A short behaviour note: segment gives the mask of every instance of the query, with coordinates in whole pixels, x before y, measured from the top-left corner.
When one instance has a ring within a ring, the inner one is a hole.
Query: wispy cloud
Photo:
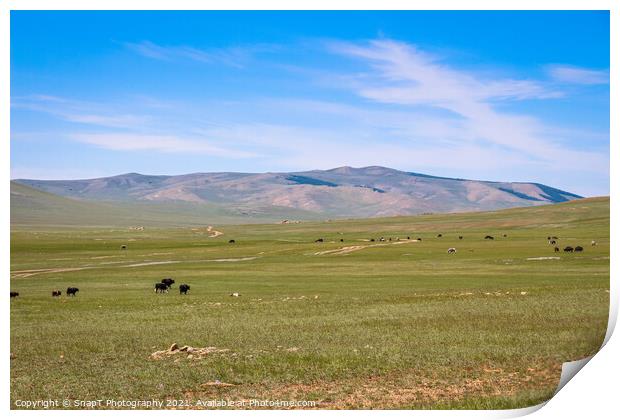
[[[572,66],[562,65],[553,65],[548,67],[548,72],[551,77],[558,82],[567,83],[587,85],[609,84],[609,70],[602,70],[590,69]]]
[[[442,63],[440,58],[425,52],[414,45],[383,39],[371,41],[365,44],[357,44],[345,42],[336,42],[328,43],[328,49],[336,53],[365,60],[376,72],[372,74],[364,74],[360,81],[364,85],[377,83],[381,86],[377,90],[371,86],[360,89],[361,93],[371,96],[377,91],[390,97],[389,101],[407,104],[419,103],[428,105],[450,103],[463,100],[478,101],[509,99],[519,100],[526,99],[545,99],[563,96],[562,92],[550,89],[538,81],[506,79],[493,80],[483,79],[472,73],[456,69]]]
[[[175,46],[169,46],[159,45],[149,41],[143,41],[139,42],[125,42],[123,45],[130,50],[141,55],[152,59],[169,61],[176,60],[188,60],[203,63],[219,63],[233,67],[242,68],[246,66],[248,62],[255,54],[263,52],[271,52],[278,49],[276,46],[267,44],[258,44],[250,46],[236,46],[224,48],[215,48],[203,49],[185,45]]]
[[[437,58],[422,51],[415,46],[390,40],[375,40],[365,44],[337,43],[329,45],[333,52],[365,61],[372,71],[363,75],[363,83],[353,84],[355,93],[365,98],[379,103],[403,105],[417,109],[421,107],[445,110],[459,118],[461,131],[460,140],[470,144],[486,143],[486,147],[501,147],[522,154],[532,160],[547,164],[561,162],[566,165],[578,164],[585,158],[593,164],[604,164],[606,157],[601,154],[572,151],[548,137],[549,128],[532,116],[513,114],[498,110],[496,102],[510,100],[537,99],[548,99],[556,97],[562,93],[548,88],[542,83],[528,80],[482,80],[473,73],[457,69],[444,64]]]
[[[107,150],[126,151],[152,151],[166,153],[190,153],[241,159],[260,156],[258,153],[247,151],[235,146],[227,147],[222,142],[218,144],[195,130],[186,130],[179,132],[178,127],[183,125],[186,121],[178,121],[171,123],[163,118],[161,114],[141,113],[130,113],[122,111],[110,112],[111,109],[123,109],[119,104],[85,102],[64,98],[38,94],[13,99],[12,107],[46,113],[66,122],[80,124],[74,128],[56,133],[57,136],[76,142],[93,145]],[[163,108],[166,113],[171,112],[168,103],[148,97],[144,98],[139,96],[137,108],[142,112],[142,108],[159,110]],[[11,135],[13,140],[41,138],[41,133],[22,133],[18,132]],[[81,130],[84,126],[89,127],[89,131]],[[125,107],[133,107],[125,103]]]
[[[168,153],[197,153],[230,158],[244,158],[257,157],[256,153],[224,148],[212,144],[208,139],[202,138],[188,138],[171,135],[162,135],[119,132],[120,133],[73,133],[68,136],[73,140],[79,142],[93,145],[110,150],[123,151],[154,151]]]
[[[110,128],[132,128],[146,125],[151,122],[151,117],[147,115],[140,115],[129,112],[110,112],[111,107],[100,104],[41,94],[36,94],[12,99],[11,107],[21,109],[46,113],[68,122],[100,126]]]

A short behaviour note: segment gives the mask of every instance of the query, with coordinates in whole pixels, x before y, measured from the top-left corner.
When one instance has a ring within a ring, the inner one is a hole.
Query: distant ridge
[[[188,215],[193,213],[189,207],[204,210],[205,206],[229,215],[255,217],[259,214],[261,219],[290,218],[301,216],[308,218],[376,217],[428,213],[492,210],[563,202],[581,198],[579,195],[538,183],[483,181],[443,177],[412,172],[406,172],[380,166],[373,166],[358,168],[345,166],[333,169],[283,173],[263,173],[209,172],[170,176],[132,173],[100,178],[76,180],[46,180],[16,179],[14,183],[79,202],[102,203],[109,205],[140,205],[143,209],[161,206],[185,206]],[[19,195],[11,198],[19,201]]]

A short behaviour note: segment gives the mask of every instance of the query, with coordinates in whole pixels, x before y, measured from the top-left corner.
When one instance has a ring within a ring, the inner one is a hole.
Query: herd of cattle
[[[574,247],[569,245],[563,248],[564,253],[565,252],[583,252],[584,250],[583,246],[578,245]],[[558,237],[554,236],[549,236],[547,238],[549,245],[554,245],[554,246],[554,252],[560,252],[560,249],[557,245],[556,247],[557,243]],[[591,243],[592,247],[597,245],[596,241],[592,240]]]
[[[154,289],[155,293],[168,293],[175,281],[174,279],[166,278],[155,284]],[[556,246],[559,239],[557,236],[548,236],[547,238],[548,244],[554,246],[554,252],[560,252],[560,248]],[[574,247],[569,245],[564,247],[563,252],[583,252],[584,248],[579,245]],[[66,295],[75,297],[76,293],[80,290],[75,287],[68,287],[66,291]],[[186,294],[190,290],[190,286],[186,284],[181,284],[179,287],[180,294]],[[62,295],[62,291],[58,290],[52,290],[52,297],[59,297]],[[457,251],[455,247],[450,247],[447,252],[454,255]],[[386,241],[391,242],[392,238],[379,237],[379,241],[384,242]],[[11,290],[10,297],[13,298],[18,297],[19,293]],[[489,234],[484,237],[485,240],[494,240],[495,238]],[[314,241],[316,243],[320,243],[324,242],[324,238],[319,238]],[[596,241],[592,240],[590,245],[594,246],[597,245]],[[436,238],[442,238],[444,234],[438,233]],[[236,297],[240,296],[237,292],[230,295],[231,296]],[[369,242],[375,242],[375,238],[370,238]],[[458,239],[462,240],[463,236],[459,234]],[[228,243],[235,243],[235,241],[231,239]],[[407,236],[406,239],[411,240],[411,236]],[[398,236],[395,241],[399,241],[401,240]],[[418,236],[417,241],[423,241]],[[120,248],[126,249],[125,244]],[[344,242],[344,239],[340,238],[340,242]],[[507,234],[501,235],[505,238]]]
[[[172,286],[176,281],[170,278],[166,278],[155,284],[155,289],[154,289],[156,293],[167,293]],[[75,297],[77,292],[79,292],[79,288],[75,287],[68,287],[66,291],[66,295]],[[190,290],[190,286],[186,284],[181,284],[179,287],[180,294],[186,294]],[[51,290],[52,297],[62,297],[62,290]],[[10,297],[13,298],[18,297],[19,293],[14,291],[10,291]]]
[[[174,284],[176,280],[169,278],[164,279],[160,282],[156,283],[154,289],[155,293],[166,293],[172,288],[172,284]],[[180,294],[186,294],[190,290],[190,286],[186,284],[181,284],[179,287]]]
[[[79,292],[79,288],[73,287],[68,287],[66,291],[66,295],[75,297],[77,292]],[[60,290],[52,290],[52,297],[58,297],[62,296],[62,291]],[[11,298],[18,297],[20,293],[16,292],[12,292],[14,291],[10,292],[10,296]]]
[[[583,247],[579,245],[574,247],[569,245],[563,248],[563,252],[580,252],[585,251]],[[560,239],[556,236],[549,236],[547,238],[549,245],[557,245],[557,240]],[[450,247],[447,251],[448,254],[455,254],[458,250],[454,247]],[[386,242],[384,241],[392,242],[392,238],[390,237],[386,239],[385,237],[380,237],[379,240],[381,242]],[[483,238],[486,240],[495,240],[495,236],[487,235]],[[316,243],[322,243],[325,241],[324,238],[319,238],[314,241]],[[435,236],[438,238],[443,238],[443,234],[441,232]],[[554,248],[554,252],[560,252],[560,248],[556,246]],[[459,240],[463,240],[465,238],[460,234],[458,237]],[[374,243],[376,238],[371,238],[367,240]],[[592,240],[591,243],[592,247],[596,245],[596,241]],[[402,240],[397,236],[394,240],[399,241]],[[416,241],[422,241],[422,238],[417,237]],[[412,238],[408,235],[405,239],[409,240]],[[507,234],[503,234],[502,237],[507,238]],[[341,237],[340,242],[345,242]]]

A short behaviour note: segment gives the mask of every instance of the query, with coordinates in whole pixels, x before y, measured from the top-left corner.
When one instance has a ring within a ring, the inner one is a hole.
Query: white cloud
[[[61,116],[67,121],[101,126],[106,127],[134,127],[138,125],[149,123],[150,118],[146,116],[140,116],[123,114],[119,115],[106,115],[84,114],[77,114],[65,113]]]
[[[239,46],[235,47],[203,49],[185,45],[175,46],[164,46],[156,44],[150,41],[136,42],[138,43],[126,42],[123,45],[128,49],[146,57],[159,60],[169,60],[182,59],[194,61],[202,63],[221,63],[232,67],[243,68],[254,54],[261,52],[270,52],[279,48],[269,44],[258,44],[250,46]]]
[[[609,82],[609,72],[606,70],[598,70],[562,65],[554,65],[548,67],[548,71],[551,77],[558,82],[587,85],[608,84]]]
[[[120,108],[101,104],[75,100],[47,95],[36,94],[24,97],[13,98],[11,105],[13,108],[17,108],[46,113],[69,122],[113,128],[132,128],[144,126],[152,122],[151,116],[145,115],[138,115],[128,112],[120,112],[110,113],[109,108]]]
[[[256,157],[257,154],[240,150],[223,148],[215,145],[207,139],[201,138],[186,138],[169,135],[142,134],[121,132],[122,133],[73,133],[68,136],[73,140],[79,142],[93,145],[110,150],[123,151],[153,151],[169,153],[195,153],[232,158],[245,158]]]
[[[505,79],[493,80],[484,80],[471,73],[457,70],[441,63],[439,58],[422,51],[414,45],[388,40],[374,40],[365,45],[341,42],[329,43],[328,47],[332,52],[366,60],[376,72],[362,78],[363,85],[372,85],[359,90],[363,93],[367,92],[370,97],[379,90],[394,103],[439,105],[457,100],[481,101],[505,99],[544,99],[562,96],[561,92],[549,89],[537,81]]]
[[[608,157],[603,154],[573,151],[548,137],[549,128],[533,117],[508,113],[497,110],[496,102],[501,100],[546,99],[556,97],[560,94],[534,81],[506,80],[482,80],[470,72],[462,71],[440,63],[439,59],[423,52],[414,46],[389,40],[378,40],[362,45],[347,43],[331,44],[331,50],[337,53],[364,60],[374,71],[364,76],[364,83],[356,86],[355,91],[358,95],[379,103],[404,105],[416,108],[424,107],[448,111],[463,120],[458,126],[462,131],[460,138],[464,143],[472,145],[486,143],[486,147],[493,146],[507,149],[552,168],[560,165],[566,168],[585,163],[605,166]]]

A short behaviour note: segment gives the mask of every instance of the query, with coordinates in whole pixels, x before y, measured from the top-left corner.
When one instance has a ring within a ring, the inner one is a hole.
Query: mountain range
[[[81,207],[98,206],[106,209],[102,213],[126,220],[152,215],[156,219],[177,214],[180,219],[192,224],[210,217],[208,223],[229,222],[277,221],[283,219],[309,219],[375,217],[489,210],[556,203],[582,198],[575,194],[537,183],[517,182],[493,182],[441,177],[374,166],[359,168],[345,166],[333,169],[283,173],[245,173],[229,172],[197,173],[171,176],[131,173],[109,177],[79,180],[46,180],[16,179],[11,184],[12,221],[19,220],[20,212],[39,210],[43,219],[48,206],[54,213],[66,206],[79,213],[90,211]]]

